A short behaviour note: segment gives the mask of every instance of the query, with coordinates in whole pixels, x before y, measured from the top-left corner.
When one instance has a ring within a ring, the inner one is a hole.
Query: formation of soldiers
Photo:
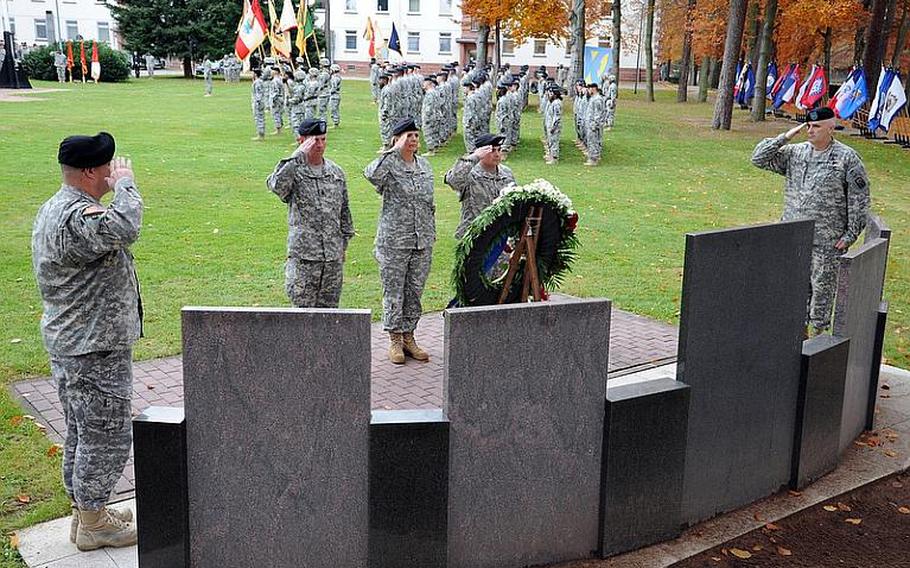
[[[271,114],[274,130],[272,134],[276,135],[281,133],[286,123],[292,132],[296,132],[298,127],[304,120],[317,118],[325,120],[330,116],[334,127],[340,126],[341,116],[340,111],[342,87],[341,69],[339,65],[330,63],[327,58],[322,58],[318,66],[306,68],[305,58],[299,57],[295,60],[297,65],[295,70],[288,61],[281,61],[269,57],[264,60],[262,69],[254,70],[254,79],[251,92],[253,116],[258,134],[252,140],[262,140],[265,135],[265,116],[267,112]]]
[[[220,63],[220,66],[225,82],[234,83],[239,83],[242,69],[242,62],[232,53],[224,55]]]

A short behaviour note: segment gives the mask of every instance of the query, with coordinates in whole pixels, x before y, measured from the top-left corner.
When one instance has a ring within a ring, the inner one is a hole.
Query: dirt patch
[[[674,568],[709,568],[772,567],[802,568],[842,566],[852,568],[910,568],[910,474],[904,471],[802,511],[674,565]]]

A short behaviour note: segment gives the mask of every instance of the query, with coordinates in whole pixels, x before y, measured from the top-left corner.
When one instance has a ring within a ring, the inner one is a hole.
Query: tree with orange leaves
[[[845,46],[852,45],[857,27],[868,18],[861,1],[857,0],[779,0],[779,13],[776,34],[776,42],[778,58],[781,62],[812,62],[821,61],[830,73],[832,62],[832,52],[839,44]]]

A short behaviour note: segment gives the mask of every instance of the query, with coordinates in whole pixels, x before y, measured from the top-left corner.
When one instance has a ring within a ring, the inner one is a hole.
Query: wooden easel
[[[542,207],[532,206],[524,222],[520,238],[510,257],[509,265],[502,291],[497,304],[504,304],[519,266],[521,258],[525,257],[525,268],[523,276],[522,291],[519,302],[525,302],[531,293],[534,302],[541,301],[541,290],[536,261],[537,242],[543,211]]]

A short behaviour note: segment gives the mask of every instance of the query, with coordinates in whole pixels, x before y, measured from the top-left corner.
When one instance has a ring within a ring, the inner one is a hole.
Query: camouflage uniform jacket
[[[330,81],[330,96],[340,96],[341,92],[342,79],[340,75],[336,73],[331,76]]]
[[[364,175],[382,196],[382,203],[375,243],[378,248],[403,249],[423,249],[432,247],[436,239],[433,173],[429,162],[423,157],[415,156],[415,163],[408,165],[397,150],[391,150],[375,160],[365,168]]]
[[[265,90],[266,86],[264,82],[261,78],[253,80],[251,94],[252,103],[254,107],[259,107],[264,105],[265,101]]]
[[[454,236],[459,239],[463,236],[471,222],[498,197],[501,189],[516,182],[511,169],[504,165],[500,164],[495,172],[489,172],[479,163],[479,159],[470,154],[462,156],[446,174],[444,179],[445,183],[455,190],[462,204],[461,219]]]
[[[545,112],[545,116],[546,134],[555,134],[561,131],[562,99],[556,98],[548,103]],[[588,107],[590,110],[590,101]]]
[[[65,185],[40,208],[33,226],[32,241],[33,265],[44,306],[41,326],[45,347],[50,354],[58,356],[76,356],[93,352],[128,349],[141,335],[142,312],[138,281],[129,247],[139,236],[143,207],[142,199],[132,179],[122,178],[115,184],[115,195],[109,207],[103,207],[98,200],[75,188]]]
[[[867,219],[870,202],[868,178],[861,159],[853,149],[834,139],[825,151],[816,152],[809,142],[788,144],[784,134],[765,139],[756,146],[752,156],[752,163],[759,168],[766,169],[786,177],[784,193],[784,210],[780,220],[815,219],[814,245],[819,246],[832,246],[840,239],[850,246],[864,229]]]
[[[583,126],[585,122],[587,109],[589,102],[589,98],[585,95],[576,95],[573,100],[573,108],[574,120],[576,124],[580,124]]]
[[[312,168],[303,156],[293,156],[279,162],[267,181],[267,187],[289,206],[287,253],[289,258],[312,261],[329,261],[342,260],[349,240],[355,233],[350,209],[345,175],[342,169],[333,162],[325,158],[321,170]]]
[[[605,99],[601,94],[597,93],[589,98],[585,110],[584,120],[588,129],[595,129],[603,126],[606,121],[606,110]]]

